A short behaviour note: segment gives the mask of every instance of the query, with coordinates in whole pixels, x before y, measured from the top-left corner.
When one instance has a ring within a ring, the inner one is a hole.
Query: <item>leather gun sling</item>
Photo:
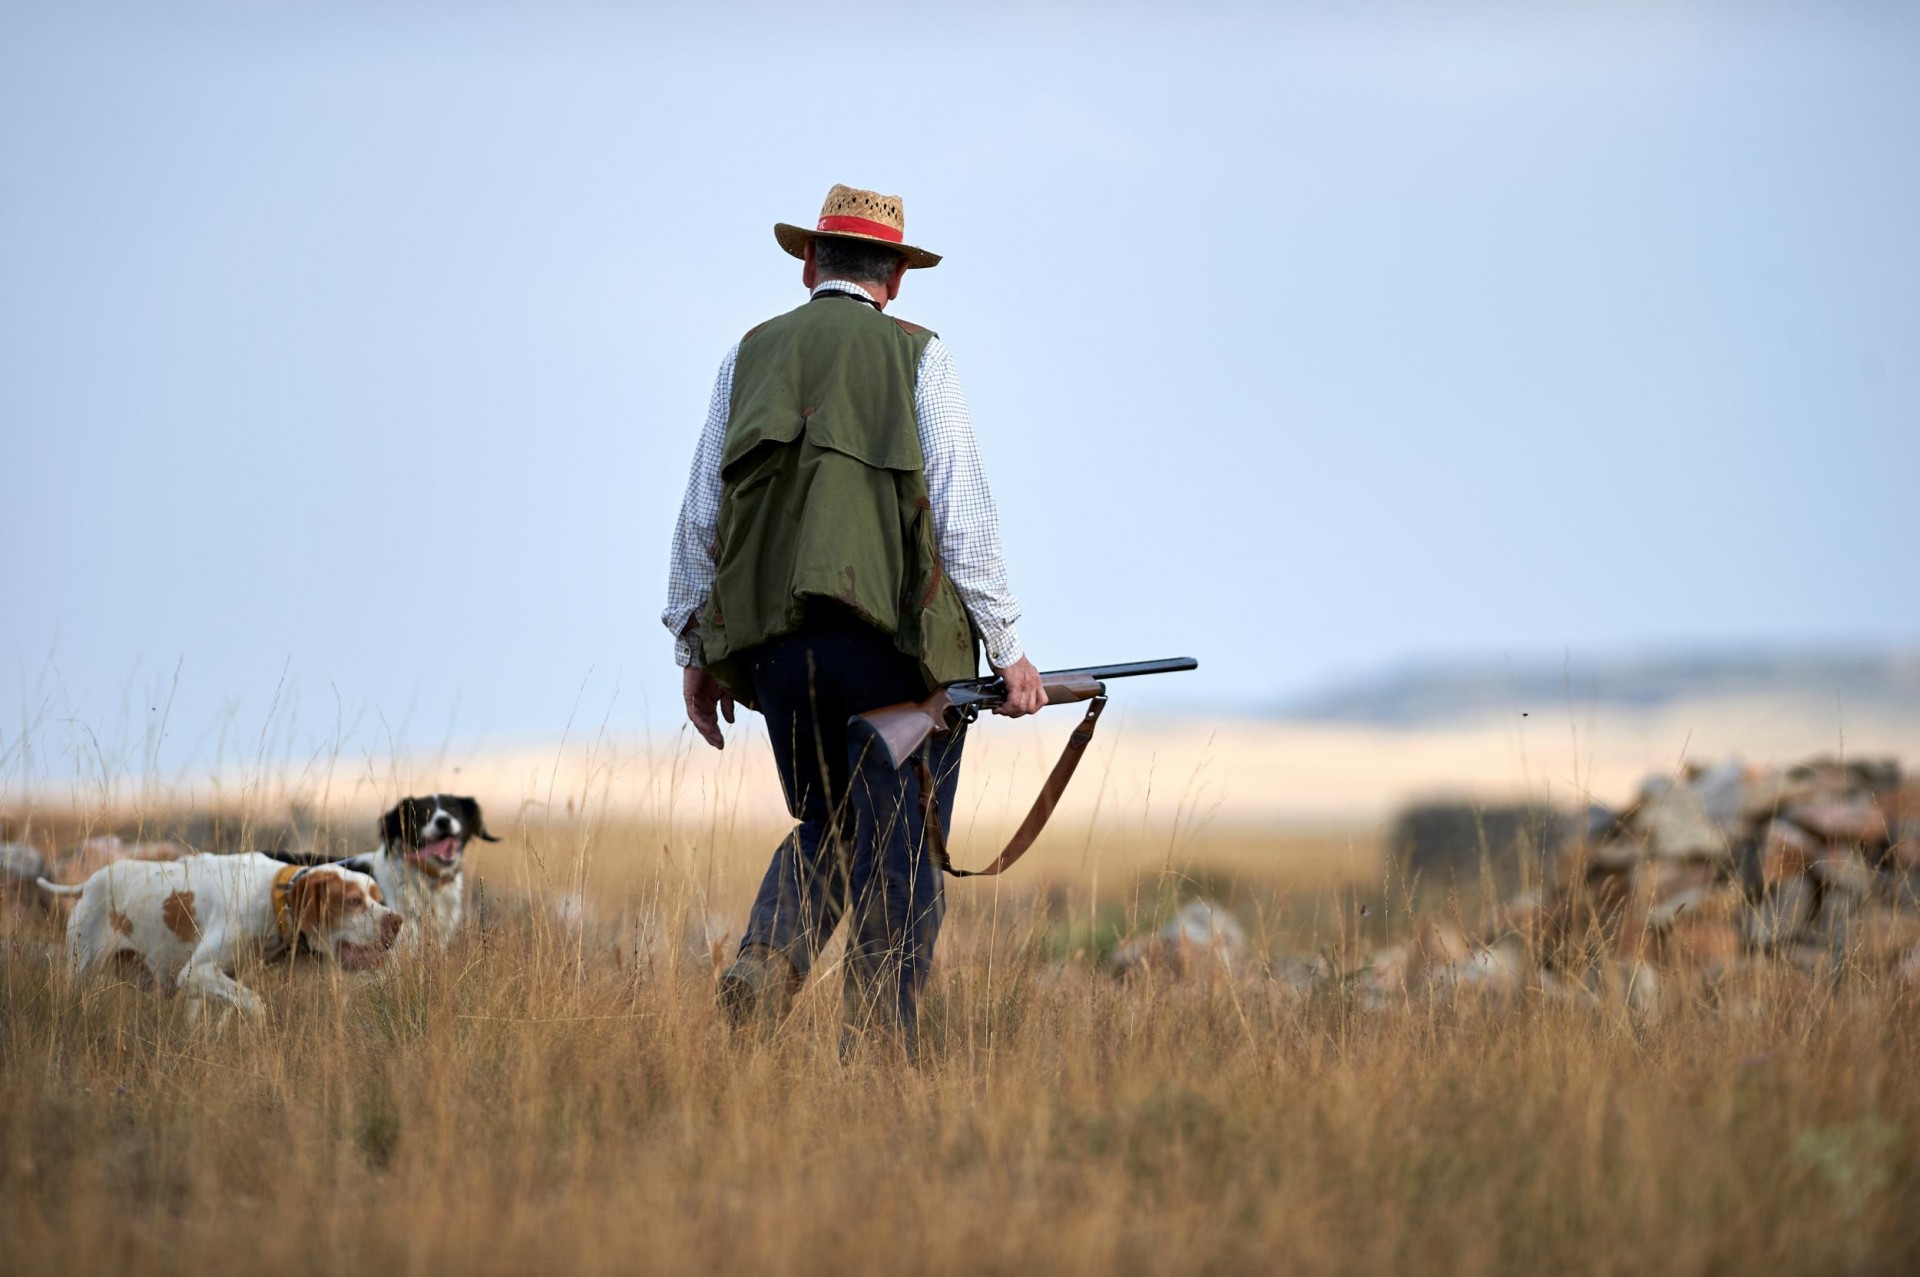
[[[1107,698],[1099,695],[1090,700],[1084,717],[1071,734],[1064,749],[1019,828],[997,858],[988,867],[973,871],[957,869],[952,863],[937,809],[937,787],[923,752],[914,754],[913,761],[920,793],[920,812],[926,841],[941,870],[954,877],[995,876],[1012,866],[1036,841],[1061,798],[1086,751]]]

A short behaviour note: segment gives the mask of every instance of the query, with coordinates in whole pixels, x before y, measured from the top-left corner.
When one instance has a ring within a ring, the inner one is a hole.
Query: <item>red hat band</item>
[[[816,232],[866,235],[892,243],[904,243],[904,232],[880,222],[854,216],[824,216],[819,219]]]

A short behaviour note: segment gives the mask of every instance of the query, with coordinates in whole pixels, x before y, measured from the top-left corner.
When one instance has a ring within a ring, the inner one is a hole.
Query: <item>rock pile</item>
[[[1476,940],[1448,923],[1428,921],[1412,944],[1382,951],[1372,964],[1375,985],[1410,989],[1444,983],[1591,993],[1654,988],[1677,971],[1718,979],[1758,965],[1784,964],[1809,975],[1854,971],[1920,981],[1920,786],[1905,784],[1896,762],[1820,759],[1782,770],[1750,767],[1736,760],[1646,780],[1631,803],[1621,810],[1593,809],[1586,834],[1547,861],[1544,885],[1510,901]]]
[[[37,849],[25,844],[10,842],[0,843],[0,899],[11,900],[33,899],[38,895],[34,880],[48,872],[45,858]]]
[[[1162,972],[1175,977],[1201,975],[1231,976],[1249,969],[1250,949],[1242,927],[1223,905],[1198,897],[1183,904],[1165,926],[1153,934],[1132,939],[1120,944],[1104,963],[1109,973],[1120,976]]]

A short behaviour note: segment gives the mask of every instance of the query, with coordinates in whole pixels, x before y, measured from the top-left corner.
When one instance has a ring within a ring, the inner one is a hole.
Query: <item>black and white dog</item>
[[[405,798],[380,819],[381,845],[371,853],[345,858],[316,857],[287,853],[268,853],[290,863],[332,863],[373,876],[387,902],[406,917],[399,943],[410,946],[423,935],[443,946],[462,923],[464,908],[463,858],[469,839],[499,842],[486,828],[479,804],[471,797],[437,794]]]

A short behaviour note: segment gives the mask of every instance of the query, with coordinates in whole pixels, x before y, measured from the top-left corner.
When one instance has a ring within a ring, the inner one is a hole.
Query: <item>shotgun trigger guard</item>
[[[977,703],[969,703],[960,707],[956,711],[960,724],[971,725],[979,718],[980,708]]]

